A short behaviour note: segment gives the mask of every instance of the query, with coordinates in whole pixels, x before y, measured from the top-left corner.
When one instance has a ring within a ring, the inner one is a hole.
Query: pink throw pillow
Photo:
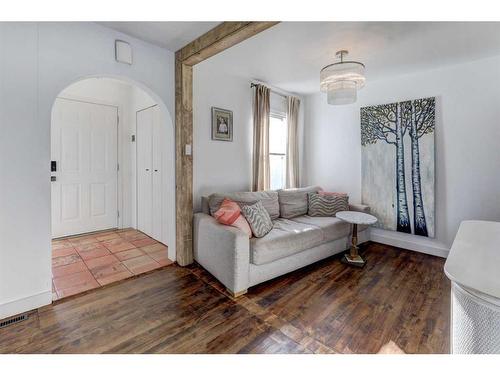
[[[232,226],[238,228],[248,235],[250,239],[252,236],[252,232],[250,227],[248,223],[241,213],[239,205],[235,202],[226,198],[225,198],[222,203],[219,209],[213,215],[216,220],[223,225],[227,225]]]
[[[241,212],[239,205],[235,202],[225,198],[221,204],[219,209],[213,215],[216,220],[222,224],[227,225],[232,225],[236,220]]]
[[[245,218],[241,213],[238,218],[236,220],[231,226],[238,228],[248,235],[249,238],[253,237],[252,236],[252,231],[249,225],[249,224]]]

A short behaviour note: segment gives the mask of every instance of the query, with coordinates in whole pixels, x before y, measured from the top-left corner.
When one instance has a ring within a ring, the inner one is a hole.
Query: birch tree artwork
[[[382,228],[434,238],[434,139],[435,117],[435,98],[420,99],[361,108],[362,181],[362,201],[370,206],[373,212],[379,219],[378,226]]]

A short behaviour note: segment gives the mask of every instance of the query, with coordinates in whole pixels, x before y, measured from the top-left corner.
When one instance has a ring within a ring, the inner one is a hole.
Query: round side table
[[[357,225],[371,225],[377,223],[377,218],[372,215],[360,212],[354,211],[341,211],[336,213],[336,217],[344,221],[352,224],[352,241],[349,254],[346,253],[343,258],[342,261],[350,265],[362,267],[366,264],[365,260],[360,256],[358,252],[357,239]]]

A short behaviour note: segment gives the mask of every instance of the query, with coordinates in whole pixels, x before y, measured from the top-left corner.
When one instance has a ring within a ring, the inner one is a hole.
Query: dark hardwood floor
[[[32,313],[29,320],[0,329],[0,353],[377,353],[387,343],[408,353],[447,353],[449,349],[449,323],[450,285],[443,272],[444,259],[373,243],[364,247],[364,254],[368,262],[364,269],[352,268],[339,262],[339,257],[333,257],[250,289],[248,294],[233,300],[225,292],[221,284],[199,266],[184,268],[174,265],[128,280],[61,301]]]

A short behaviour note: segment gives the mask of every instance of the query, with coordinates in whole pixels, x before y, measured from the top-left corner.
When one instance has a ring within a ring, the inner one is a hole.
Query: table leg
[[[357,239],[357,224],[353,224],[352,235],[352,240],[349,255],[345,254],[344,259],[343,259],[345,263],[361,267],[365,265],[366,262],[364,260],[359,254],[358,252]]]
[[[354,259],[358,257],[357,238],[357,224],[353,224],[352,235],[352,241],[351,245],[350,252],[351,259]]]

